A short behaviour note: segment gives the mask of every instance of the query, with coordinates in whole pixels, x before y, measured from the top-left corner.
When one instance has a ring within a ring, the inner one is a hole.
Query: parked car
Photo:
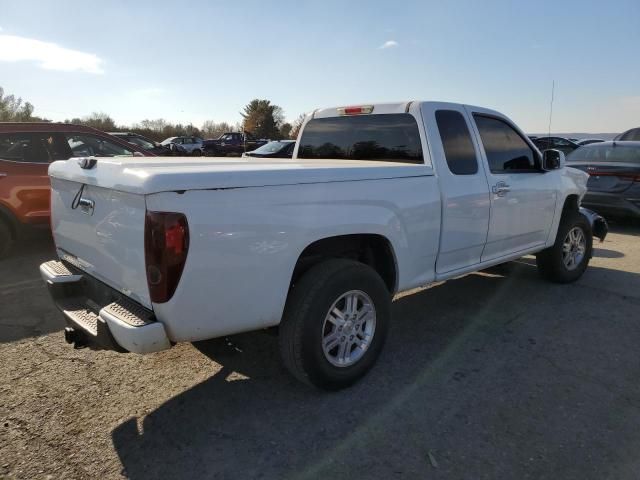
[[[296,141],[294,140],[282,140],[278,141],[272,141],[250,152],[243,153],[242,157],[280,158],[291,158],[295,149]]]
[[[633,128],[622,133],[615,137],[614,140],[627,141],[640,141],[640,127],[636,127],[638,128]]]
[[[339,389],[354,383],[372,367],[382,348],[390,321],[392,295],[533,254],[543,278],[562,283],[577,281],[587,267],[592,251],[592,233],[606,236],[606,223],[579,207],[589,175],[564,166],[564,153],[552,149],[542,154],[507,117],[491,110],[456,103],[411,102],[319,109],[304,119],[295,161],[280,158],[256,163],[217,159],[186,165],[168,160],[161,165],[133,160],[82,165],[72,162],[56,162],[49,168],[54,192],[52,226],[60,258],[42,264],[40,271],[67,323],[66,340],[75,345],[144,353],[168,349],[176,342],[200,340],[279,325],[279,346],[285,366],[300,380],[324,389]]]
[[[211,139],[203,141],[203,147],[205,155],[214,156],[241,155],[248,151],[252,151],[268,143],[269,140],[263,139],[256,139],[247,132],[243,133],[237,132],[226,132],[216,139]]]
[[[181,154],[197,156],[201,156],[203,153],[203,141],[201,138],[192,136],[185,136],[181,137],[171,137],[166,139],[161,142],[161,145],[166,146],[176,155]]]
[[[542,152],[549,149],[554,149],[562,151],[566,155],[570,153],[580,147],[576,143],[566,138],[560,137],[538,137],[534,139],[533,138],[533,142],[538,148]]]
[[[612,216],[640,218],[640,141],[609,141],[584,146],[567,156],[567,165],[587,172],[590,176],[587,186],[588,190],[583,200],[583,204],[599,213]]]
[[[606,140],[595,138],[586,138],[588,139],[583,139],[576,141],[577,145],[582,146],[591,144],[596,143],[604,142]]]
[[[51,162],[57,160],[65,160],[71,157],[84,156],[152,155],[144,150],[93,128],[75,125],[54,123],[0,123],[0,257],[7,254],[26,226],[39,225],[49,226],[50,185],[47,171]]]
[[[139,147],[152,154],[160,156],[168,156],[173,154],[170,148],[141,135],[133,132],[109,132],[109,134],[117,137]]]

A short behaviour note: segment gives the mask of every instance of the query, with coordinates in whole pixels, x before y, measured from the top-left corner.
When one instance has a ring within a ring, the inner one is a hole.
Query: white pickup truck
[[[165,158],[86,158],[55,162],[50,166],[53,233],[59,258],[40,265],[41,273],[67,322],[66,340],[74,345],[146,353],[170,348],[175,343],[207,339],[279,325],[279,342],[284,364],[297,378],[324,389],[338,389],[350,385],[370,369],[382,349],[389,323],[392,297],[397,293],[535,253],[541,276],[555,282],[573,282],[583,274],[591,257],[593,233],[603,238],[607,229],[604,220],[579,207],[589,175],[564,166],[564,154],[550,149],[542,155],[509,119],[494,111],[466,105],[432,102],[404,102],[316,110],[307,116],[292,159]]]

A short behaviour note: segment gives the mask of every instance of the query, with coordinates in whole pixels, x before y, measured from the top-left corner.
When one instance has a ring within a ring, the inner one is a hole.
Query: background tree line
[[[216,122],[212,120],[207,120],[199,127],[189,124],[173,123],[161,118],[157,119],[146,119],[132,125],[119,125],[106,113],[96,112],[81,118],[67,119],[63,122],[89,126],[107,132],[124,131],[138,133],[157,141],[176,136],[196,136],[204,138],[216,138],[226,132],[245,131],[257,138],[280,139],[295,139],[305,115],[299,115],[293,123],[286,122],[282,108],[265,99],[254,99],[247,104],[240,113],[242,121],[233,125],[226,122]],[[50,120],[39,117],[33,115],[34,107],[31,103],[25,102],[19,97],[4,94],[4,90],[0,86],[0,121],[37,121],[50,122]]]

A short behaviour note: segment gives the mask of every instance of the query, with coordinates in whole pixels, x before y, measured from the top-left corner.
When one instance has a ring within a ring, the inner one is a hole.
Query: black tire
[[[202,156],[202,151],[198,149],[197,149],[192,152],[193,157],[194,156]]]
[[[374,364],[384,344],[389,324],[391,305],[391,296],[380,276],[368,266],[355,261],[342,259],[331,259],[314,266],[299,279],[290,291],[279,331],[279,343],[281,355],[285,366],[296,378],[310,385],[327,390],[337,390],[350,386],[366,374]],[[375,329],[368,347],[359,359],[349,366],[337,366],[331,363],[325,355],[322,345],[325,318],[333,304],[344,294],[353,290],[363,292],[370,298],[375,309]]]
[[[0,218],[0,259],[1,259],[8,255],[12,248],[15,242],[15,239],[12,230],[6,222]]]
[[[590,224],[587,218],[575,210],[573,211],[566,211],[562,216],[554,245],[538,253],[536,259],[538,270],[542,277],[550,281],[558,283],[569,283],[578,280],[582,275],[586,269],[592,255],[592,248],[593,238]],[[579,228],[583,233],[585,237],[585,251],[583,257],[574,268],[568,268],[563,261],[563,245],[568,235],[575,228]]]

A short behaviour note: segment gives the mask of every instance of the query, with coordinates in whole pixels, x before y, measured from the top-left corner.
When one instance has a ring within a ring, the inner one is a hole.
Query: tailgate
[[[144,195],[129,193],[91,185],[83,185],[78,182],[51,177],[51,225],[58,253],[62,259],[66,259],[89,274],[151,309],[147,284],[144,251],[145,199]],[[82,187],[82,194],[77,199],[83,201],[75,208],[71,208],[76,196]]]

